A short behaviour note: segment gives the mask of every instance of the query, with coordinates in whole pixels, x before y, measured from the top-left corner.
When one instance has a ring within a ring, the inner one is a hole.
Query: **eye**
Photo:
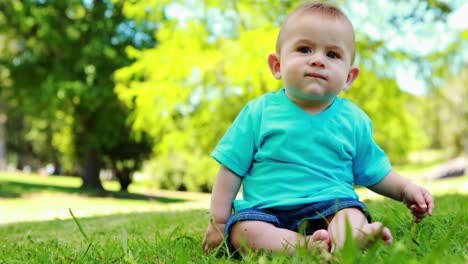
[[[300,47],[297,49],[298,52],[303,53],[310,53],[311,51],[312,50],[308,47],[304,46]]]
[[[326,53],[327,57],[329,57],[335,59],[340,58],[340,55],[337,53],[333,51],[329,51],[328,53],[327,51],[327,55]]]

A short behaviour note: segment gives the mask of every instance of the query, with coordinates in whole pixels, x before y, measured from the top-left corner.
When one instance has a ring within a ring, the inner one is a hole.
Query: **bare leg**
[[[295,253],[297,246],[311,248],[318,247],[322,248],[325,245],[328,250],[330,243],[330,238],[327,231],[323,229],[317,231],[312,235],[305,237],[296,232],[276,227],[272,224],[260,221],[243,221],[238,223],[234,224],[230,232],[230,240],[235,249],[239,249],[245,253],[247,248],[253,251],[257,251],[263,249],[270,251],[283,252],[287,249],[288,253],[291,254]]]
[[[384,227],[382,223],[376,222],[369,224],[365,216],[362,211],[356,208],[347,208],[339,211],[333,216],[328,218],[329,222],[328,231],[332,241],[332,252],[337,249],[341,249],[344,245],[346,237],[346,219],[348,219],[352,232],[353,238],[357,239],[362,242],[366,242],[368,240],[372,241],[376,238],[380,237],[385,243],[390,244],[392,243],[392,236],[390,231],[388,228]]]

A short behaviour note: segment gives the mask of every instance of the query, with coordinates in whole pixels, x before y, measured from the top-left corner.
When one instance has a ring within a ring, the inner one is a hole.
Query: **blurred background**
[[[218,166],[209,154],[241,108],[250,100],[266,92],[278,90],[281,86],[271,75],[267,66],[267,55],[275,50],[275,39],[285,14],[298,5],[301,1],[233,0],[147,0],[135,1],[113,0],[0,0],[0,170],[18,177],[28,174],[48,176],[60,175],[77,177],[82,188],[104,189],[103,181],[116,181],[122,191],[127,191],[132,182],[139,182],[155,188],[187,191],[210,192]],[[343,9],[355,26],[357,46],[356,66],[360,66],[361,74],[350,90],[342,94],[362,107],[374,121],[375,139],[387,153],[395,166],[412,177],[428,180],[466,174],[468,139],[466,128],[468,121],[468,6],[464,0],[339,0],[331,1]]]

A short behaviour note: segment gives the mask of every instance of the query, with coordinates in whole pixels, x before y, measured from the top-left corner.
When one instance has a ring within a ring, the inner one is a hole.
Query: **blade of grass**
[[[87,242],[91,243],[91,241],[85,232],[80,223],[73,213],[71,209],[72,208],[69,208],[69,212],[78,228],[80,232]]]
[[[223,248],[228,255],[230,259],[234,253],[230,252],[229,247],[227,243],[228,236],[224,236],[224,234],[217,225],[214,225],[215,228],[217,232],[223,235],[223,239],[222,241],[211,255],[214,256],[218,256],[220,253]],[[212,215],[211,217],[211,221],[215,222],[215,220]]]
[[[83,257],[85,257],[89,251],[89,250],[93,245],[92,241],[91,240],[87,235],[80,223],[73,213],[71,209],[72,208],[69,208],[69,212],[78,228],[81,234],[85,239],[88,243],[87,249],[83,255]]]
[[[127,241],[128,241],[127,231],[124,229],[122,229],[122,247],[125,255],[129,254],[128,253]]]
[[[124,261],[127,263],[132,264],[136,264],[138,263],[135,259],[131,250],[128,249],[128,234],[126,230],[127,229],[122,229],[122,246],[124,253]]]

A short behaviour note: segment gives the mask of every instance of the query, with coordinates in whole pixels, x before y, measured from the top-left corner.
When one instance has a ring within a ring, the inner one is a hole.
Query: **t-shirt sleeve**
[[[375,184],[382,180],[392,169],[391,164],[386,154],[376,143],[373,138],[373,132],[372,123],[369,118],[366,118],[363,123],[359,126],[356,135],[356,154],[353,165],[354,183],[361,186],[370,186]]]
[[[217,145],[211,155],[215,160],[229,169],[239,176],[243,177],[246,175],[250,168],[255,151],[254,134],[254,115],[251,107],[248,105],[243,108]]]

